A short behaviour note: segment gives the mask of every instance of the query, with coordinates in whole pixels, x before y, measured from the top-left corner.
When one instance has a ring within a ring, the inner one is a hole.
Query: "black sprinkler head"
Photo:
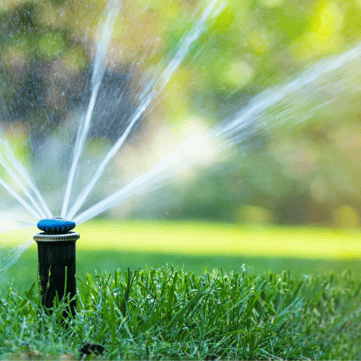
[[[64,218],[58,217],[52,217],[54,218],[40,220],[37,225],[38,228],[43,231],[47,234],[55,235],[56,234],[65,234],[74,229],[76,225],[76,223],[72,221],[63,219]]]
[[[71,300],[70,304],[71,314],[75,314],[76,303],[75,299],[76,291],[76,281],[75,277],[76,269],[76,242],[80,236],[77,232],[70,231],[76,227],[75,221],[64,220],[61,216],[48,219],[44,219],[38,222],[37,227],[44,232],[37,233],[33,237],[37,244],[38,248],[39,274],[43,305],[48,309],[52,309],[54,300],[57,296],[60,301],[65,296],[69,296]],[[69,316],[68,311],[64,311],[64,318]]]

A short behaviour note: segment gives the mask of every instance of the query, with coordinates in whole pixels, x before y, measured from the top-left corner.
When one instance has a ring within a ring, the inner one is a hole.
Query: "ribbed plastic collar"
[[[33,239],[37,242],[52,242],[71,241],[75,241],[79,239],[80,237],[79,233],[75,232],[70,232],[66,234],[57,234],[53,235],[44,233],[38,233],[33,236]]]

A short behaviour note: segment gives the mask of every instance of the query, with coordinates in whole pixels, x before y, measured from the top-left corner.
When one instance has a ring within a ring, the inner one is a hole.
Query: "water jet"
[[[65,297],[69,297],[69,302],[71,312],[74,316],[76,305],[75,294],[76,296],[76,282],[75,278],[76,268],[76,250],[75,245],[80,236],[77,232],[72,231],[75,227],[75,222],[63,219],[59,216],[39,221],[37,227],[44,232],[35,234],[33,238],[36,242],[38,247],[38,252],[39,274],[43,306],[49,310],[54,306],[54,299],[58,298],[60,302]]]
[[[203,74],[197,81],[196,71],[218,62],[211,53],[201,59],[199,55],[209,46],[215,53],[221,44],[204,35],[210,30],[218,30],[212,26],[219,14],[222,24],[228,23],[222,15],[225,4],[219,5],[220,1],[210,0],[201,15],[193,21],[191,30],[182,29],[182,37],[168,54],[163,49],[156,65],[148,68],[147,55],[137,55],[138,48],[134,46],[134,58],[126,55],[127,44],[114,48],[111,39],[114,23],[121,39],[131,37],[124,33],[129,24],[118,18],[122,1],[111,2],[107,10],[106,19],[99,31],[95,57],[91,59],[92,74],[84,91],[71,85],[84,70],[77,66],[70,72],[69,62],[75,54],[82,54],[76,41],[71,53],[67,49],[55,60],[40,59],[34,51],[34,68],[24,82],[7,97],[12,101],[0,99],[1,122],[0,151],[0,184],[11,197],[23,207],[19,210],[15,206],[7,211],[14,221],[34,225],[35,219],[42,232],[34,236],[39,252],[39,268],[44,306],[52,308],[54,297],[75,296],[75,243],[79,236],[74,230],[75,225],[60,218],[52,219],[52,211],[66,219],[74,219],[78,225],[126,201],[152,192],[168,183],[185,169],[202,165],[207,149],[212,148],[215,155],[226,154],[237,145],[243,146],[239,153],[247,152],[251,137],[280,126],[289,127],[312,120],[322,111],[329,123],[333,109],[340,109],[340,119],[351,116],[349,104],[357,104],[360,88],[357,81],[361,56],[361,44],[356,44],[348,50],[321,60],[304,71],[297,65],[299,72],[286,81],[272,87],[273,81],[257,84],[257,88],[248,90],[239,83],[232,92],[239,93],[239,98],[232,109],[218,116],[211,109],[207,120],[219,121],[218,125],[194,135],[160,158],[150,159],[149,164],[131,177],[123,179],[110,171],[114,161],[116,170],[121,169],[120,153],[139,124],[145,112],[153,108],[175,72],[183,73],[169,91],[178,91],[175,84],[183,78],[200,85],[190,90],[192,95],[204,89],[207,101],[210,83]],[[247,42],[222,58],[222,65],[209,71],[217,84],[225,80],[234,84],[231,78],[237,77],[244,78],[241,71],[234,74],[226,69],[246,69],[244,65],[257,63]],[[10,138],[14,130],[20,128],[24,124],[24,134],[30,138],[31,147],[28,151],[37,163],[30,163],[31,156],[22,163],[16,146],[24,141],[22,136]],[[328,186],[324,176],[309,173],[310,195],[318,193],[321,199]],[[115,106],[126,93],[113,91],[107,79],[118,80],[124,76],[121,87],[128,90],[131,101],[126,102],[126,112]],[[90,154],[86,147],[96,138],[100,138],[109,131],[112,137],[109,145],[97,148],[96,156]],[[315,164],[318,153],[315,142],[310,141],[310,156],[302,154],[295,161]],[[8,55],[2,55],[2,63],[13,54],[21,63],[22,45],[16,51],[8,45]],[[127,64],[119,75],[113,68],[115,49],[119,50],[118,62]],[[331,132],[326,128],[319,131],[306,131],[313,137],[333,138]],[[184,69],[179,68],[189,54],[197,65],[189,73],[187,64]],[[85,94],[88,98],[85,106],[73,109],[73,101]],[[237,186],[238,177],[230,181],[235,197],[246,192]],[[216,98],[220,104],[224,101],[217,91],[209,94],[210,104]],[[270,146],[270,159],[276,158],[277,149]],[[25,219],[21,210],[31,213],[32,218]],[[55,106],[57,99],[63,99],[65,106]],[[47,98],[49,112],[41,111]],[[26,247],[17,249],[15,254],[18,258]],[[347,194],[349,188],[346,183],[340,191]],[[13,263],[13,258],[6,256],[7,266]],[[103,112],[103,108],[113,108],[114,113]],[[77,94],[65,101],[66,95],[71,92]],[[238,35],[234,45],[243,43]],[[40,73],[45,73],[39,82],[35,81]],[[24,76],[14,70],[14,78]],[[53,71],[60,74],[58,78],[50,76]],[[112,127],[105,126],[113,116]],[[186,111],[184,122],[190,122]],[[256,182],[252,193],[258,193]],[[142,62],[146,63],[142,69],[137,66]],[[198,102],[195,96],[194,106],[198,108]],[[225,38],[230,35],[222,28]],[[47,205],[42,195],[52,204]],[[339,176],[334,183],[341,184]],[[165,118],[156,114],[154,119]],[[159,39],[149,33],[149,38]],[[28,131],[25,124],[32,124]],[[19,118],[23,123],[14,122]],[[55,208],[62,204],[62,209]],[[245,53],[249,53],[244,61]]]

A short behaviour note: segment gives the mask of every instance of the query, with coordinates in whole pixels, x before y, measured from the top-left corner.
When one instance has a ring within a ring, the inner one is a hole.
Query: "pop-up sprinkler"
[[[60,301],[64,296],[69,296],[71,312],[74,315],[76,304],[75,296],[76,292],[76,282],[75,278],[76,266],[76,252],[75,243],[81,236],[77,233],[72,231],[76,226],[75,222],[66,220],[60,217],[55,217],[50,219],[45,219],[38,222],[37,227],[44,232],[35,234],[33,238],[37,243],[38,247],[39,272],[43,306],[48,309],[53,307],[54,298],[58,297]]]

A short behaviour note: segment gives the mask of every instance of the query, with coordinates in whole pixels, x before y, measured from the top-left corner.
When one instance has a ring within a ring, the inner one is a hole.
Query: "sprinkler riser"
[[[39,233],[34,236],[38,249],[39,276],[43,306],[50,312],[54,305],[54,300],[57,296],[61,301],[65,296],[72,300],[69,302],[71,313],[75,315],[76,301],[74,297],[76,294],[76,281],[75,277],[76,271],[76,240],[80,237],[78,233],[74,232],[60,235],[51,235],[44,233]],[[68,316],[68,312],[65,312],[64,316]]]

